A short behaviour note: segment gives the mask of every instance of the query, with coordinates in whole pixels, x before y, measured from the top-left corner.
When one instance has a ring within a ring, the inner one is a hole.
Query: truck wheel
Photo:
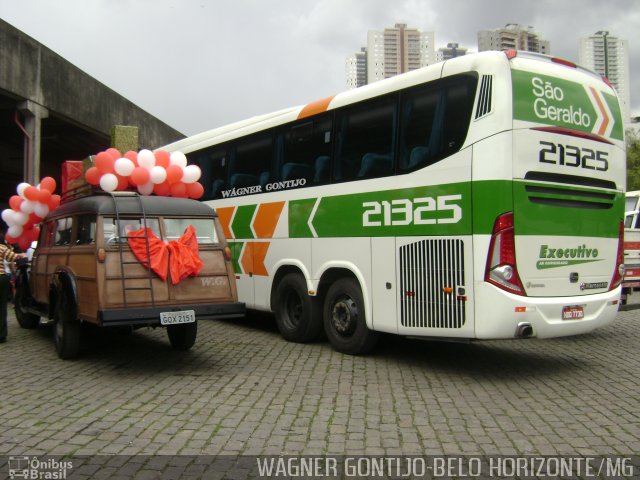
[[[197,334],[197,321],[194,322],[167,326],[167,332],[170,343],[173,349],[181,351],[187,351],[194,345]]]
[[[367,328],[362,293],[359,285],[353,278],[340,278],[328,290],[324,305],[324,327],[328,338],[335,350],[349,354],[363,354],[372,350],[378,342],[378,333]]]
[[[274,310],[276,322],[282,337],[289,341],[304,343],[317,340],[322,331],[322,324],[321,313],[316,300],[308,295],[306,282],[302,274],[290,273],[283,277],[275,290],[274,301]]]
[[[54,313],[54,340],[57,353],[60,359],[69,359],[76,358],[80,351],[80,347],[81,325],[77,318],[75,304],[70,300],[68,292],[60,291],[57,297],[57,301]]]
[[[28,285],[26,283],[26,279],[19,275],[16,279],[16,289],[14,297],[14,308],[17,321],[22,328],[29,329],[34,329],[39,326],[40,318],[38,315],[26,311],[26,307],[29,301],[30,294]]]

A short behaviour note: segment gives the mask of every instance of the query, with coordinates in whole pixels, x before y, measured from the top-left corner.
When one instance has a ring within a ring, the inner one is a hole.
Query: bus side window
[[[346,108],[338,114],[338,144],[335,170],[334,174],[337,181],[346,181],[392,175],[394,171],[394,144],[396,119],[396,95],[389,95],[384,97]]]
[[[201,199],[206,200],[221,198],[221,192],[227,188],[227,167],[228,163],[227,156],[227,146],[215,146],[194,154],[188,155],[189,163],[193,163],[199,166],[202,171],[200,181],[204,188],[204,193]]]
[[[322,115],[296,124],[284,132],[282,163],[280,170],[280,180],[288,180],[305,179],[306,185],[327,183],[330,179],[331,137],[332,120],[330,115]]]
[[[464,142],[470,120],[477,82],[477,77],[467,76],[453,81],[445,80],[437,86],[418,87],[403,94],[401,103],[400,170],[406,172],[427,166],[459,150]]]
[[[229,189],[248,188],[258,186],[263,186],[271,180],[271,169],[273,156],[272,139],[271,134],[265,135],[254,135],[242,140],[236,144],[235,155],[230,163],[229,184]],[[262,193],[258,191],[250,193]]]

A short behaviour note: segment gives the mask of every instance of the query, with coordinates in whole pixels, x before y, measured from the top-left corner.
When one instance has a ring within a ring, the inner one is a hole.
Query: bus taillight
[[[615,269],[610,285],[610,290],[617,288],[621,283],[624,277],[625,270],[624,261],[624,222],[621,220],[619,229],[618,246]]]
[[[485,281],[494,284],[500,288],[515,294],[521,295],[525,295],[524,289],[520,280],[516,265],[514,228],[513,217],[513,212],[507,212],[497,217],[494,226],[490,244],[485,275]]]

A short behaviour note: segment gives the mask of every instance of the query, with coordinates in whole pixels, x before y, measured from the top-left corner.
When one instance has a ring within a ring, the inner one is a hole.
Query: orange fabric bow
[[[199,259],[199,252],[195,228],[189,224],[182,236],[177,240],[172,241],[167,244],[158,238],[150,228],[146,228],[149,245],[149,254],[151,258],[150,268],[159,278],[166,281],[169,272],[173,286],[189,276],[197,276],[203,266],[203,262]],[[144,267],[148,268],[149,263],[145,238],[144,229],[140,229],[128,234],[128,243],[134,255]]]

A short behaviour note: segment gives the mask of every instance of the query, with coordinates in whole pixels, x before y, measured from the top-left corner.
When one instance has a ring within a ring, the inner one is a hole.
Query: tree
[[[640,135],[636,129],[629,129],[626,131],[627,147],[627,191],[640,190]]]

